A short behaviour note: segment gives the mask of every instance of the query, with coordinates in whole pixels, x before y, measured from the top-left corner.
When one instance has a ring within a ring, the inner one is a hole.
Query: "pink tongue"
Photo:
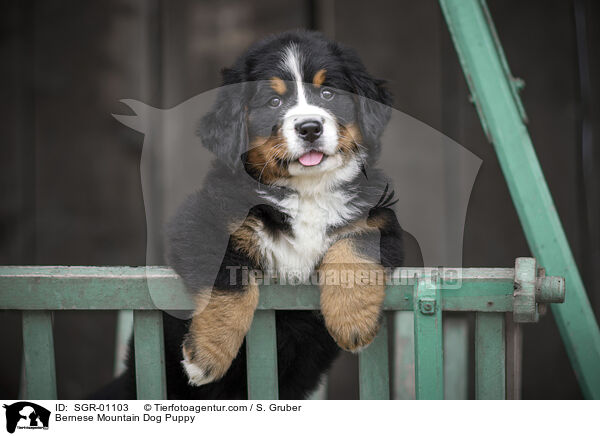
[[[317,165],[322,161],[323,157],[323,154],[324,153],[312,150],[311,151],[303,155],[299,158],[299,162],[304,166],[313,166]]]

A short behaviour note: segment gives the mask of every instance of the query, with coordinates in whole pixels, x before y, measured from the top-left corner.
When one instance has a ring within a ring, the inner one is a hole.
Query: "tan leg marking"
[[[381,226],[383,226],[384,222],[383,220],[375,219],[361,218],[342,227],[335,229],[331,234],[338,239],[349,238],[349,237],[368,234],[380,231]]]
[[[261,261],[260,240],[257,233],[264,227],[261,221],[254,217],[247,217],[242,223],[230,223],[229,229],[233,243],[237,249],[247,254],[247,255],[255,264],[260,265]]]
[[[343,239],[333,244],[325,255],[323,262],[319,269],[323,279],[321,287],[321,309],[327,329],[340,347],[348,351],[356,352],[370,343],[375,337],[379,328],[383,302],[385,295],[385,277],[383,267],[374,261],[365,258],[356,253],[351,240]]]
[[[196,307],[198,308],[194,315],[188,332],[184,340],[182,350],[184,358],[182,363],[187,373],[191,385],[200,386],[222,378],[225,374],[236,356],[249,329],[258,303],[259,291],[257,285],[251,284],[245,292],[227,292],[221,291],[203,292],[199,295]]]

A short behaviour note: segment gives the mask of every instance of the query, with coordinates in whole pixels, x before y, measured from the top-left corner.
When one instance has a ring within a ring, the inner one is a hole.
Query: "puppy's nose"
[[[295,125],[295,129],[299,137],[307,141],[312,143],[321,136],[323,130],[323,126],[321,122],[317,120],[307,120],[298,123]]]

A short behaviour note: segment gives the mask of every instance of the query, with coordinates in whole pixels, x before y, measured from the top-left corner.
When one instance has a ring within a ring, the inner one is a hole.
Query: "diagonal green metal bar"
[[[483,0],[440,0],[440,4],[447,23],[480,118],[485,131],[494,146],[529,245],[534,255],[550,274],[564,276],[568,290],[565,303],[551,306],[565,346],[585,397],[600,399],[600,332],[571,251],[524,122],[524,114],[516,89],[517,81],[511,76],[486,5]]]

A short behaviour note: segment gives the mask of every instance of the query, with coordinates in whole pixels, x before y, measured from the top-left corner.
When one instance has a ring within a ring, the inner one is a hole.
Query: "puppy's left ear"
[[[217,98],[212,110],[201,119],[197,132],[204,146],[214,153],[233,170],[239,167],[240,157],[247,149],[248,139],[247,135],[245,106],[244,101],[245,87],[243,83],[225,84],[218,92]],[[223,75],[226,83],[230,82],[227,77],[233,74],[233,70],[224,70]]]
[[[347,76],[351,83],[352,91],[356,94],[358,110],[358,121],[364,144],[379,149],[379,140],[384,129],[390,118],[391,114],[392,94],[384,87],[385,81],[372,77],[367,71],[355,52],[351,49],[344,47],[338,46],[338,53],[343,62]]]

